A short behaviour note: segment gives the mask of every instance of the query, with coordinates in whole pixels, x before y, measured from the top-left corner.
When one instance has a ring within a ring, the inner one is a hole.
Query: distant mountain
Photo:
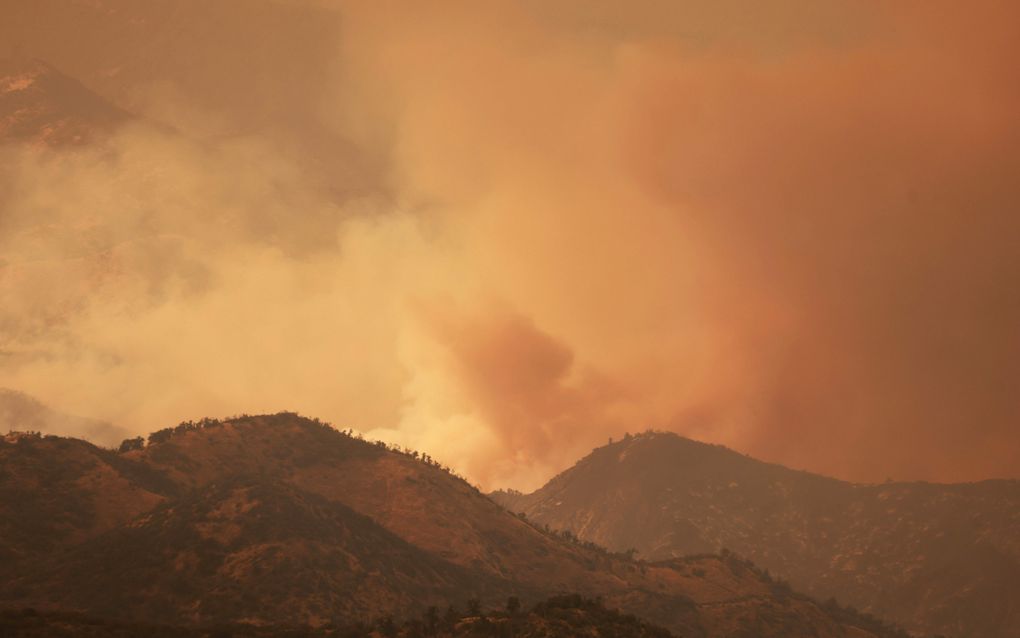
[[[254,136],[271,144],[310,179],[323,184],[339,201],[387,187],[386,155],[365,148],[339,132],[335,112],[344,107],[347,90],[336,74],[342,39],[340,13],[320,2],[264,0],[33,0],[3,3],[0,12],[0,57],[40,58],[151,125],[163,127],[189,139],[215,143],[223,139]]]
[[[130,115],[93,92],[77,81],[39,60],[24,61],[0,60],[0,143],[20,142],[49,147],[82,145],[98,139],[130,119]]]
[[[1015,638],[1020,635],[1020,480],[996,480],[970,484],[888,483],[880,485],[857,485],[757,461],[723,447],[703,444],[668,433],[645,433],[599,448],[532,494],[498,492],[493,499],[537,522],[618,551],[634,548],[643,559],[654,560],[727,548],[747,557],[815,597],[830,598],[898,622],[911,630],[962,637]]]
[[[127,430],[109,422],[66,414],[53,409],[37,399],[27,394],[6,388],[0,388],[0,432],[15,431],[27,432],[32,431],[44,434],[55,433],[73,433],[94,443],[106,446],[115,446],[129,434]]]
[[[44,60],[130,111],[167,125],[188,124],[189,117],[160,121],[167,101],[187,105],[187,114],[198,112],[230,115],[215,125],[218,135],[233,135],[264,126],[268,121],[314,119],[331,87],[331,73],[341,35],[338,13],[315,2],[282,2],[275,0],[37,0],[4,4],[0,30],[0,56]],[[207,128],[209,118],[197,118],[196,127]],[[193,137],[197,130],[184,130]]]
[[[118,622],[144,622],[186,627],[237,622],[325,627],[386,617],[419,619],[432,605],[440,609],[477,598],[484,608],[503,605],[511,595],[529,604],[562,592],[602,598],[606,607],[635,615],[687,637],[752,636],[882,637],[900,635],[868,618],[817,603],[772,580],[749,563],[731,556],[704,556],[643,563],[541,529],[507,511],[427,457],[396,452],[291,414],[185,424],[124,443],[116,453],[75,439],[11,434],[0,442],[0,534],[4,540],[0,574],[0,608],[84,613]]]

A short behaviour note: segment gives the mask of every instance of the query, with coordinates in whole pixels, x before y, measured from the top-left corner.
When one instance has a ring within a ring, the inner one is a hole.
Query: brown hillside
[[[0,143],[9,142],[29,143],[50,147],[86,144],[108,133],[130,119],[130,115],[102,98],[77,81],[39,60],[26,61],[0,60]]]
[[[8,578],[0,593],[4,606],[79,611],[115,618],[172,623],[238,622],[316,624],[373,616],[419,614],[426,606],[472,598],[498,603],[511,594],[531,601],[564,591],[604,597],[606,604],[662,625],[684,636],[738,635],[743,630],[758,636],[845,636],[853,624],[875,629],[858,635],[889,635],[871,622],[817,604],[773,582],[743,560],[710,556],[648,565],[546,532],[502,509],[463,480],[424,460],[349,436],[319,423],[288,414],[189,424],[152,434],[149,444],[129,443],[120,454],[104,451],[83,442],[49,437],[6,442],[3,452],[16,465],[35,469],[4,474],[3,490],[24,495],[46,480],[45,467],[81,457],[46,489],[70,503],[94,503],[96,519],[74,519],[36,532],[57,540],[23,547],[18,576]],[[40,520],[47,514],[32,511],[34,501],[21,496],[19,506]],[[112,475],[109,494],[90,476]]]
[[[71,546],[122,525],[160,504],[176,488],[149,468],[80,440],[33,434],[13,433],[0,439],[0,539],[0,573],[11,568],[20,560],[38,560],[40,556]]]
[[[913,483],[857,485],[763,463],[718,446],[705,445],[670,434],[647,433],[602,447],[531,495],[501,492],[493,496],[513,511],[523,512],[531,519],[616,550],[633,548],[650,561],[728,547],[822,600],[831,597],[920,631],[954,636],[1011,637],[1020,635],[1020,481],[997,481],[960,485]]]

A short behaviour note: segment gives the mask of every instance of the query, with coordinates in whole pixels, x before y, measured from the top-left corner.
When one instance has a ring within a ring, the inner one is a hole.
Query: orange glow
[[[951,481],[1020,475],[1020,294],[1020,118],[1020,19],[1016,3],[825,3],[784,2],[766,15],[751,2],[715,9],[640,3],[448,2],[272,2],[261,14],[229,1],[169,13],[165,2],[108,1],[77,4],[66,16],[43,2],[17,10],[0,35],[138,117],[107,140],[65,151],[12,144],[0,148],[0,385],[26,392],[65,412],[101,419],[140,434],[191,418],[292,409],[428,452],[486,487],[534,488],[606,437],[653,427],[675,431],[788,465],[855,480],[916,479]],[[145,35],[171,18],[181,40]]]

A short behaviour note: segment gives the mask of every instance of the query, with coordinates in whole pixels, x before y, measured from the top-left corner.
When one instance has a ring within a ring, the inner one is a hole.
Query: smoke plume
[[[225,47],[255,40],[278,27],[254,68],[227,56],[192,76],[160,57],[127,60],[134,38],[77,57],[69,45],[27,39],[21,47],[75,73],[140,118],[100,144],[65,152],[6,146],[0,183],[0,384],[40,398],[62,411],[108,421],[139,433],[200,416],[293,409],[429,452],[487,487],[533,488],[591,447],[629,430],[669,429],[785,464],[854,480],[915,479],[951,481],[1015,475],[1020,453],[1020,215],[1020,86],[1015,82],[1020,16],[1011,3],[826,3],[784,2],[767,11],[755,3],[537,3],[270,2],[277,24],[244,17],[243,3],[219,0],[173,14],[199,50],[218,55],[213,36],[198,29],[205,12],[238,16],[220,37]],[[121,19],[159,31],[159,21],[132,4],[95,2],[111,12],[94,17],[96,34]],[[245,100],[246,77],[266,100]],[[124,55],[123,70],[109,74],[115,56]]]

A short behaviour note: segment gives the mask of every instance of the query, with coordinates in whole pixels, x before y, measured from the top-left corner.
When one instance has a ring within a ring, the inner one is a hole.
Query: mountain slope
[[[124,524],[161,503],[176,488],[149,468],[80,440],[33,434],[13,433],[0,438],[0,539],[0,575],[14,569],[19,562],[37,562],[41,557],[77,544]]]
[[[0,143],[19,142],[51,147],[85,144],[102,136],[130,119],[130,115],[93,92],[77,81],[39,60],[26,61],[0,60]]]
[[[506,591],[484,589],[485,580],[412,546],[349,508],[277,485],[224,482],[163,505],[129,525],[107,533],[46,564],[46,568],[15,584],[25,598],[43,600],[59,608],[84,609],[101,616],[170,623],[243,621],[256,623],[313,624],[371,618],[382,609],[416,608],[426,604],[439,605],[477,587],[493,596]]]
[[[127,430],[108,422],[63,413],[53,409],[33,397],[21,392],[5,388],[0,388],[0,431],[35,431],[43,434],[59,432],[66,434],[71,433],[98,444],[110,446],[115,445],[127,436]]]
[[[651,560],[727,547],[791,581],[795,586],[821,598],[832,597],[919,631],[958,636],[1020,636],[1020,481],[996,481],[959,485],[900,483],[857,485],[760,462],[718,446],[704,445],[672,434],[646,433],[600,448],[533,494],[496,493],[494,499],[538,522],[619,551],[632,548]]]
[[[57,538],[53,543],[23,545],[16,574],[5,577],[0,593],[3,606],[84,612],[122,620],[185,624],[246,621],[320,625],[345,619],[418,614],[428,606],[477,598],[490,602],[516,595],[529,602],[564,591],[603,597],[607,605],[655,622],[685,636],[714,636],[749,630],[760,636],[884,636],[893,634],[852,616],[845,617],[775,584],[751,566],[731,557],[706,556],[651,564],[637,562],[545,532],[502,509],[470,485],[430,462],[346,435],[327,426],[289,414],[182,425],[150,435],[148,445],[128,441],[118,455],[83,442],[49,437],[12,438],[0,447],[10,467],[25,468],[0,477],[1,487],[16,497],[0,501],[0,520],[10,521],[14,506],[31,511],[30,487],[46,483],[48,464],[66,465],[66,476],[47,489],[77,503],[95,501],[105,489],[89,478],[101,471],[133,487],[117,489],[118,500],[131,503],[110,512],[106,526],[73,519],[35,533]]]

